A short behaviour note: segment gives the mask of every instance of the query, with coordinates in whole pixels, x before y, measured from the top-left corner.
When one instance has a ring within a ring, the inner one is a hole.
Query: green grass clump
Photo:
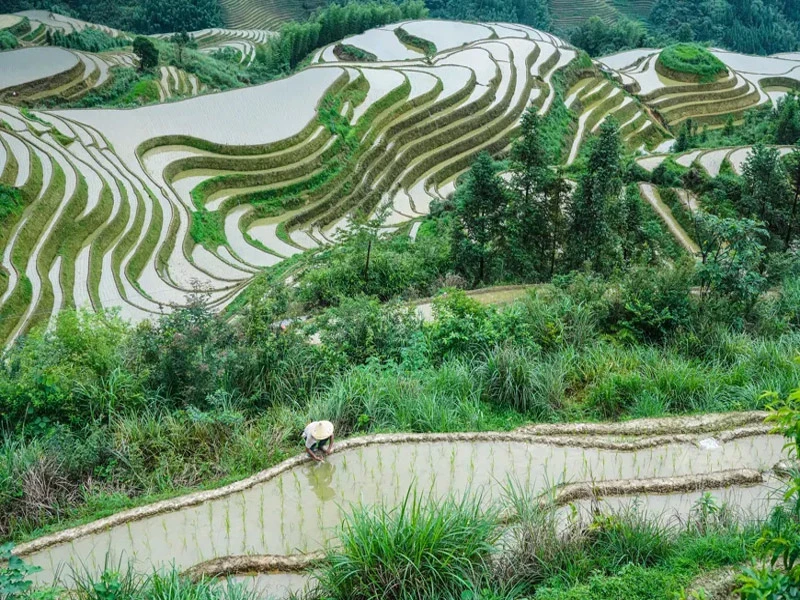
[[[17,188],[0,184],[0,222],[4,222],[9,215],[19,215],[24,205],[24,200],[21,191]]]
[[[224,225],[221,217],[218,212],[211,212],[204,209],[192,212],[192,221],[190,234],[195,242],[204,246],[205,248],[213,251],[219,246],[227,244],[227,239],[224,232]]]
[[[659,56],[658,60],[661,65],[670,71],[695,77],[702,83],[709,83],[727,74],[727,69],[723,63],[704,47],[698,44],[681,43],[669,46],[663,50]]]
[[[330,553],[319,574],[322,597],[338,600],[371,600],[377,598],[392,600],[409,600],[425,598],[460,598],[464,590],[479,589],[489,576],[490,562],[499,534],[497,512],[481,508],[481,498],[467,494],[459,500],[451,498],[438,502],[409,491],[401,505],[393,509],[382,507],[372,509],[361,508],[346,517],[341,536],[341,546]]]

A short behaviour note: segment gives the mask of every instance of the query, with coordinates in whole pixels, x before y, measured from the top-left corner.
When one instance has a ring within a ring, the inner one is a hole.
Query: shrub
[[[10,32],[6,30],[0,30],[0,51],[4,50],[13,49],[18,47],[19,43],[16,37]]]
[[[323,596],[337,600],[371,600],[378,597],[393,600],[420,600],[436,597],[461,597],[463,590],[478,589],[488,580],[492,553],[499,536],[496,511],[482,509],[480,496],[465,496],[459,500],[451,498],[439,501],[409,490],[401,505],[393,509],[360,507],[345,517],[338,549],[329,552],[327,561],[318,574],[320,589]]]
[[[365,297],[343,299],[338,307],[330,308],[317,319],[321,340],[328,348],[343,353],[349,362],[359,364],[373,358],[383,361],[390,360],[401,361],[403,349],[414,332],[419,330],[420,320],[414,309],[395,304],[386,307],[376,300]]]

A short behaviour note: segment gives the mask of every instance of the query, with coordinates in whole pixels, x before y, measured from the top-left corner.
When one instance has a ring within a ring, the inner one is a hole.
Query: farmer
[[[333,452],[334,432],[334,427],[332,423],[328,421],[317,421],[307,425],[302,434],[302,436],[305,441],[306,451],[312,459],[318,462],[322,462],[325,455],[329,455]]]

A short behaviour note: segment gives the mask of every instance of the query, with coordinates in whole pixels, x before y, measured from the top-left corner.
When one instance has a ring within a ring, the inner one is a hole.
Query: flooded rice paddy
[[[765,472],[781,459],[783,439],[777,436],[755,435],[718,444],[670,443],[636,451],[562,446],[541,439],[507,436],[497,441],[412,442],[377,444],[342,449],[320,465],[291,460],[292,467],[265,481],[208,501],[122,523],[98,532],[83,529],[77,537],[29,553],[24,545],[19,548],[29,561],[43,569],[36,578],[45,583],[70,570],[69,565],[100,569],[108,554],[116,560],[132,560],[137,568],[144,571],[172,564],[182,570],[218,557],[242,555],[291,555],[322,550],[336,535],[344,513],[353,505],[398,504],[412,486],[435,497],[481,491],[487,501],[501,499],[503,486],[513,480],[537,495],[557,484],[674,477],[746,468]],[[656,500],[648,496],[647,502],[660,510],[693,501],[691,494],[672,494]],[[748,509],[765,497],[762,487],[754,487],[752,492],[738,491]],[[53,540],[70,538],[70,532],[61,532]]]

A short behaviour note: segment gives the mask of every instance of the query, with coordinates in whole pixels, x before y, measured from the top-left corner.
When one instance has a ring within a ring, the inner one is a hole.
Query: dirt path
[[[669,208],[661,199],[656,188],[652,184],[642,183],[639,186],[643,196],[662,219],[676,239],[687,251],[694,255],[700,251],[697,245],[677,221]]]

